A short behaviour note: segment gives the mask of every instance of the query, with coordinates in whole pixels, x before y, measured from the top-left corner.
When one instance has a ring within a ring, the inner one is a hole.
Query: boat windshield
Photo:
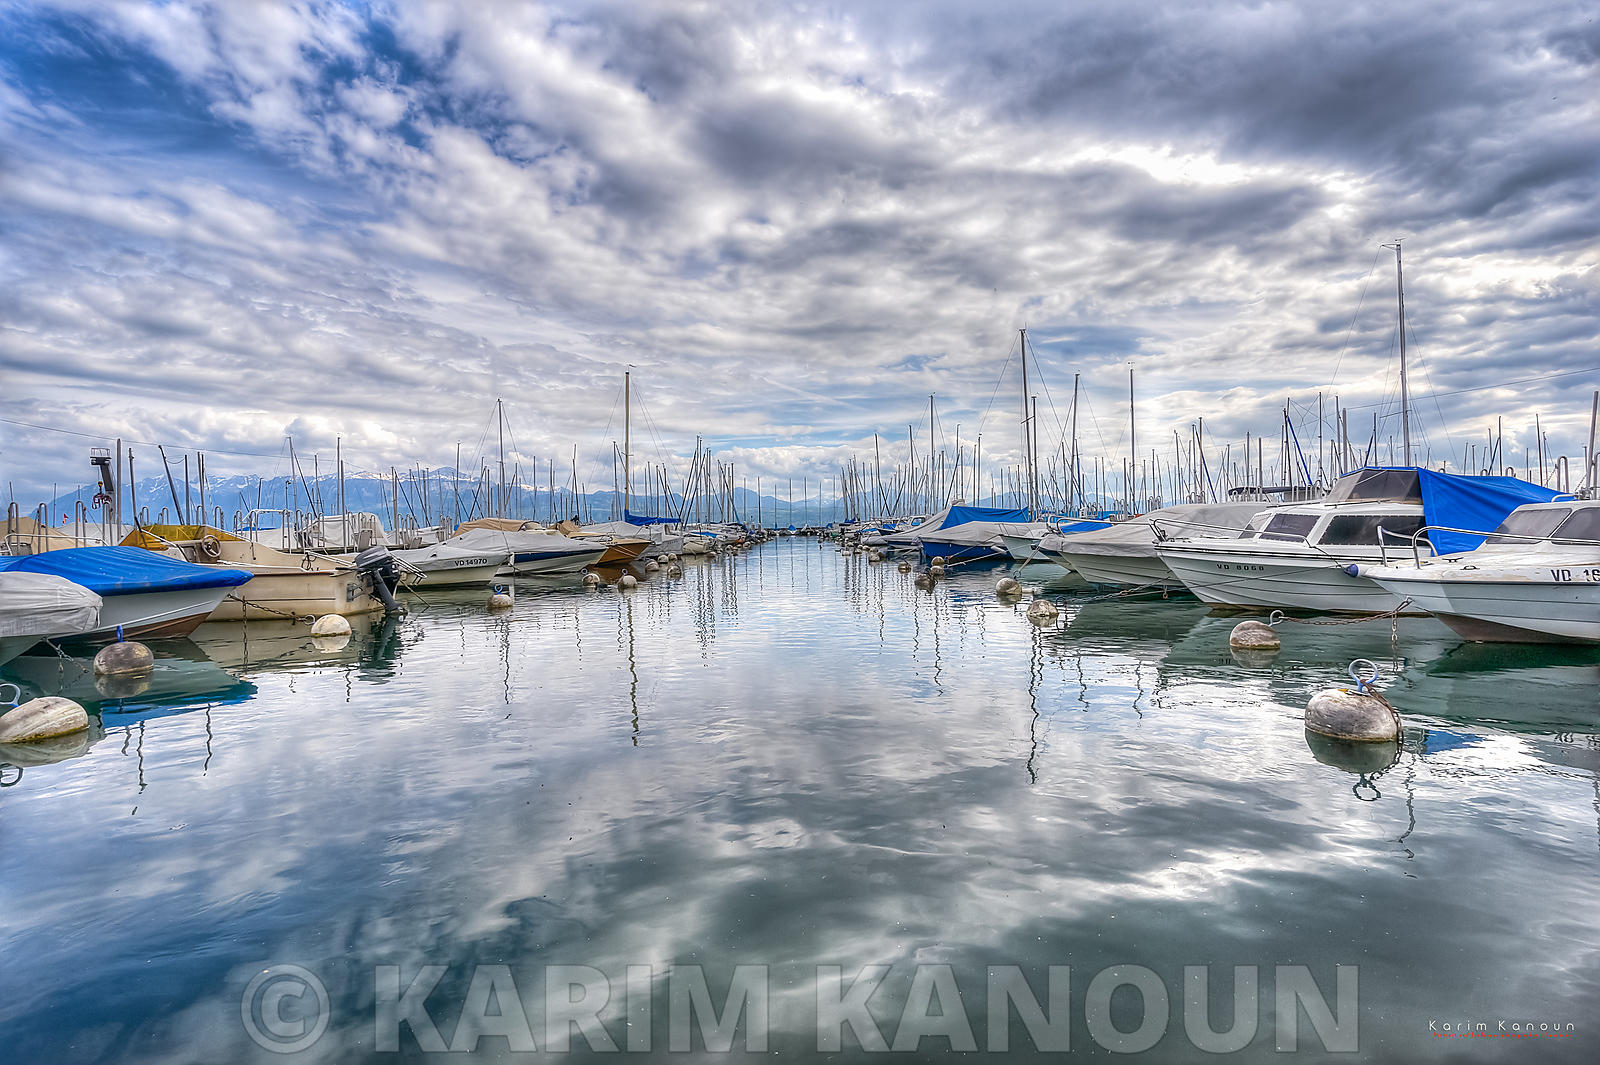
[[[1579,541],[1591,543],[1600,542],[1600,507],[1590,507],[1577,508],[1554,531],[1551,538],[1558,541]]]
[[[1261,511],[1250,518],[1245,527],[1238,534],[1236,538],[1243,539],[1250,539],[1258,537],[1262,529],[1271,519],[1275,514],[1271,511]]]
[[[1259,534],[1259,539],[1286,541],[1304,541],[1321,516],[1315,513],[1281,513],[1273,516]]]
[[[1572,512],[1571,508],[1553,508],[1527,509],[1514,510],[1484,542],[1491,544],[1526,544],[1547,538]]]
[[[1363,469],[1344,476],[1335,482],[1324,501],[1328,503],[1357,502],[1401,502],[1422,503],[1420,480],[1416,469]]]
[[[1355,545],[1374,546],[1380,543],[1379,528],[1383,530],[1383,542],[1391,543],[1411,537],[1422,528],[1424,519],[1418,514],[1373,513],[1336,515],[1330,521],[1319,539],[1321,545]]]

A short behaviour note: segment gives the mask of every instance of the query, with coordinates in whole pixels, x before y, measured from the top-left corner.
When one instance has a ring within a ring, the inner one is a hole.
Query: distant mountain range
[[[339,513],[338,477],[326,475],[304,481],[233,476],[207,478],[205,507],[215,525],[219,507],[224,529],[246,521],[250,510]],[[420,477],[399,475],[399,513],[402,523],[412,518],[420,525],[438,524],[443,519],[464,521],[499,512],[497,485],[486,487],[483,480],[443,469],[429,471],[425,489]],[[622,518],[622,495],[609,489],[577,495],[557,484],[553,498],[546,485],[508,486],[504,514],[547,522],[581,514],[583,521],[605,521]],[[169,524],[186,511],[197,521],[201,505],[198,483],[183,484],[180,473],[170,485],[165,476],[144,478],[123,490],[123,520],[132,522],[135,500],[143,521]],[[738,520],[774,527],[817,525],[839,520],[842,511],[836,501],[816,499],[792,502],[738,487],[732,494]],[[394,523],[394,480],[347,473],[344,485],[344,510],[378,513],[387,528]],[[54,498],[50,505],[52,523],[70,519],[79,503],[88,508],[91,522],[99,519],[100,511],[92,506],[99,487],[92,486]],[[649,497],[634,496],[629,506],[633,514],[677,515],[684,502],[679,495],[664,501],[659,494]],[[701,501],[698,513],[708,522],[722,519],[721,502],[708,499]],[[267,515],[260,524],[277,525],[277,516]],[[691,499],[688,520],[696,520],[695,501]]]

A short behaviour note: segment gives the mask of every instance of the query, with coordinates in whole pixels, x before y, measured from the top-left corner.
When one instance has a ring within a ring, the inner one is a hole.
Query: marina
[[[1114,965],[1145,965],[1163,979],[1176,1006],[1157,1056],[1193,1060],[1180,1015],[1184,964],[1213,966],[1213,986],[1236,966],[1306,965],[1331,995],[1336,966],[1360,967],[1360,1040],[1395,1061],[1438,1057],[1430,1017],[1586,1018],[1592,991],[1583,978],[1551,983],[1538,972],[1587,972],[1600,942],[1586,915],[1600,864],[1599,742],[1593,699],[1600,649],[1469,644],[1427,617],[1285,628],[1282,652],[1264,661],[1228,650],[1230,621],[1193,600],[1051,593],[1052,566],[1027,566],[1021,577],[1062,605],[1058,624],[1040,628],[992,590],[1007,564],[956,571],[928,594],[905,573],[812,537],[781,537],[749,550],[689,562],[675,582],[654,574],[632,591],[519,581],[514,609],[486,614],[479,593],[441,591],[401,619],[359,616],[346,643],[324,644],[293,623],[212,624],[156,647],[157,665],[140,690],[108,694],[80,659],[33,656],[0,679],[79,699],[95,711],[95,729],[44,755],[5,748],[0,928],[9,964],[0,1024],[22,1060],[142,1060],[144,1047],[200,1046],[210,1058],[244,1060],[259,1051],[237,1024],[240,990],[263,964],[298,964],[326,987],[331,1023],[306,1060],[347,1060],[371,1054],[377,967],[447,967],[429,1001],[442,1041],[452,1042],[476,965],[509,964],[541,1048],[545,967],[580,964],[607,974],[617,992],[600,1016],[618,1047],[627,1046],[626,966],[650,966],[657,1055],[670,1037],[669,972],[703,965],[719,1007],[737,962],[768,966],[767,1047],[785,1057],[816,1052],[816,967],[892,966],[871,1011],[891,1043],[917,965],[950,965],[979,1046],[987,1039],[983,993],[988,965],[1020,965],[1042,998],[1048,966],[1072,966],[1072,1046],[1093,1052],[1082,998],[1091,975]],[[1302,707],[1358,657],[1378,663],[1406,724],[1400,749],[1366,761],[1305,733]],[[1270,984],[1243,1060],[1278,1060]],[[1571,1043],[1546,1048],[1543,1060],[1586,1060]],[[1137,1003],[1117,1003],[1119,1024],[1136,1027]],[[1510,1045],[1480,1051],[1487,1060],[1520,1060]],[[406,1027],[397,1057],[423,1054]],[[1038,1054],[1014,1020],[1018,1056]],[[608,1056],[574,1035],[574,1056]]]

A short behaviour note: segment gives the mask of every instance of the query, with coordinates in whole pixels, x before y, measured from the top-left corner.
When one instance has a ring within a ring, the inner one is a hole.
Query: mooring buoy
[[[914,584],[917,588],[925,590],[932,590],[935,586],[935,581],[932,575],[926,572],[922,572],[917,574],[914,580]]]
[[[1059,609],[1048,599],[1039,598],[1033,600],[1029,605],[1026,613],[1029,620],[1035,624],[1042,625],[1052,623],[1059,615]]]
[[[903,560],[898,565],[898,571],[902,573],[910,572],[913,568],[911,563],[909,561]]]
[[[1229,641],[1230,647],[1238,650],[1261,651],[1275,651],[1281,648],[1281,639],[1271,624],[1251,619],[1237,624],[1230,633]]]
[[[644,570],[649,573],[653,573],[660,570],[660,565],[655,559],[649,559],[644,565]]]
[[[509,609],[513,607],[515,603],[514,599],[509,595],[503,592],[494,592],[488,599],[487,606],[489,610],[494,611]]]
[[[623,589],[632,589],[636,587],[638,583],[637,578],[630,573],[625,573],[617,581],[618,586]]]
[[[54,696],[44,696],[20,704],[0,715],[0,743],[29,743],[83,731],[89,727],[89,719],[83,707],[70,699]]]
[[[1369,660],[1359,659],[1350,663],[1349,674],[1356,684],[1355,689],[1329,689],[1319,692],[1312,697],[1305,711],[1305,728],[1313,733],[1344,741],[1385,743],[1397,741],[1401,734],[1401,718],[1392,705],[1371,686],[1380,676],[1380,669]],[[1367,667],[1368,675],[1362,676],[1362,666]]]
[[[666,570],[666,574],[668,578],[681,578],[683,574],[682,568],[677,563],[671,563]]]
[[[95,656],[93,662],[93,672],[97,675],[131,675],[151,672],[154,664],[153,652],[144,644],[134,641],[122,641],[104,646]]]
[[[945,567],[941,564],[936,563],[930,566],[928,572],[930,576],[936,579],[944,578],[946,572]]]
[[[930,566],[935,567],[944,567],[947,563],[947,559],[943,556],[936,556],[930,560]]]
[[[996,587],[996,595],[1002,598],[1013,598],[1020,597],[1023,592],[1023,587],[1014,577],[1004,576],[998,581]]]
[[[315,637],[327,637],[348,636],[351,632],[351,627],[347,618],[336,614],[329,614],[319,617],[313,624],[311,634]]]

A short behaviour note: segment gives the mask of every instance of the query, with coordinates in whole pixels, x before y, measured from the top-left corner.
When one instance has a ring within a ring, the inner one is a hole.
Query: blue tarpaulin
[[[681,520],[676,517],[662,517],[638,515],[625,511],[624,520],[631,524],[642,526],[676,524]]]
[[[1028,523],[1033,520],[1028,509],[1014,509],[967,506],[952,506],[939,528],[946,529],[976,521],[1015,523]]]
[[[1452,475],[1418,468],[1425,521],[1428,525],[1477,530],[1486,535],[1498,527],[1513,510],[1525,504],[1549,502],[1565,494],[1517,478]],[[1483,544],[1485,536],[1431,530],[1427,535],[1437,554],[1449,554],[1470,551]]]
[[[119,546],[70,548],[17,557],[0,557],[0,571],[47,573],[65,578],[104,597],[134,593],[238,586],[252,579],[253,574],[246,570],[194,564],[140,548]]]

